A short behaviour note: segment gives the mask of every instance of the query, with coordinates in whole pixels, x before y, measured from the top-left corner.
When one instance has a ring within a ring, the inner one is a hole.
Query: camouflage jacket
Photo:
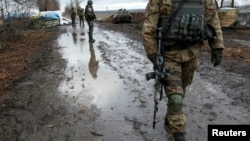
[[[143,29],[142,30],[143,44],[147,55],[149,55],[157,52],[156,46],[155,31],[156,27],[157,29],[158,20],[160,16],[169,16],[171,15],[172,7],[172,0],[149,0],[148,4],[147,5],[144,17]],[[217,38],[213,44],[209,44],[212,49],[217,48],[224,48],[223,39],[223,34],[221,29],[220,20],[219,18],[217,6],[215,0],[203,0],[204,4],[204,13],[208,24],[211,24],[215,29],[216,35],[217,33]],[[175,44],[173,42],[169,44]]]
[[[90,5],[86,5],[85,12],[85,18],[88,20],[92,20],[96,19],[96,17],[93,7]]]
[[[77,13],[75,8],[71,8],[71,15],[76,15]]]
[[[85,9],[81,8],[79,10],[79,16],[82,17],[84,16],[84,10]]]

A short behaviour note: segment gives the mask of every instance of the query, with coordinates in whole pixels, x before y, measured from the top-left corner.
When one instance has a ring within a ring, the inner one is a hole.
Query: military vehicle
[[[124,8],[123,10],[122,8],[118,10],[117,13],[116,12],[113,16],[113,23],[117,24],[120,23],[131,23],[132,21],[132,15]]]

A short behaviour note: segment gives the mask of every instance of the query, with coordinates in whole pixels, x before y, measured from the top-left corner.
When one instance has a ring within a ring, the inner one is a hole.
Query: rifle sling
[[[167,32],[169,30],[172,24],[173,19],[175,18],[178,12],[181,8],[185,1],[186,2],[188,1],[186,0],[182,0],[178,8],[173,12],[171,14],[168,21],[169,25],[168,23]],[[172,5],[173,7],[173,4]]]

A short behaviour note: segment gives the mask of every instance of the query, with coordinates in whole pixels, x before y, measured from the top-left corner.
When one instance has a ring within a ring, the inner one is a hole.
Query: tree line
[[[39,9],[39,11],[59,10],[60,10],[60,5],[58,0],[0,0],[0,16],[3,20],[7,19],[11,17],[19,17],[21,18],[26,16],[30,14],[31,11],[35,9]]]
[[[227,7],[231,7],[235,8],[240,7],[248,7],[249,9],[250,1],[248,0],[237,0],[237,2],[234,0],[216,0],[217,4],[220,4],[219,8],[220,6],[220,8]],[[236,4],[238,3],[243,3],[240,5]]]

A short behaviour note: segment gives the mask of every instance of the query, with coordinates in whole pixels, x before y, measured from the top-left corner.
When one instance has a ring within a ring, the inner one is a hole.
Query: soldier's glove
[[[156,66],[156,59],[157,55],[158,54],[154,53],[152,54],[151,54],[147,56],[149,60],[153,63],[153,67],[155,70]]]
[[[214,65],[214,67],[218,66],[221,62],[222,58],[222,53],[223,49],[219,48],[217,49],[212,49],[211,57],[211,61]]]

